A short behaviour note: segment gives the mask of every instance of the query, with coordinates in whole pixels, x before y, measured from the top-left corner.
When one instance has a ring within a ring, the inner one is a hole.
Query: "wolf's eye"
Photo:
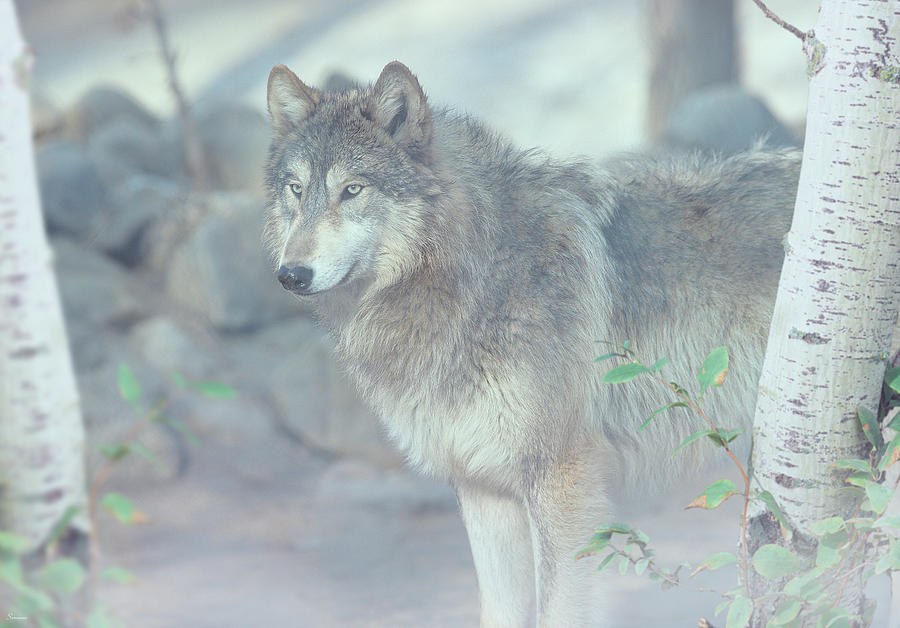
[[[355,196],[359,194],[363,188],[363,186],[359,184],[350,184],[345,188],[344,195],[346,197],[350,197]]]
[[[303,189],[301,184],[297,183],[291,183],[288,187],[293,194],[299,199],[301,197]]]

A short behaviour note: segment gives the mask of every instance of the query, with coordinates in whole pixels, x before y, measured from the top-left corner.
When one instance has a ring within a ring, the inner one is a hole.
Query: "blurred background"
[[[108,485],[132,497],[149,521],[124,528],[107,516],[99,519],[102,561],[132,570],[136,583],[103,585],[99,598],[127,626],[477,626],[477,590],[466,538],[449,488],[409,473],[383,439],[376,420],[359,402],[331,356],[331,344],[302,308],[275,281],[259,242],[263,201],[260,177],[269,139],[265,108],[265,83],[271,66],[284,62],[310,85],[336,85],[348,80],[373,81],[387,61],[400,59],[416,73],[431,101],[476,115],[524,148],[538,146],[561,158],[581,154],[603,159],[625,150],[742,149],[762,133],[774,144],[800,144],[806,107],[805,59],[795,38],[764,18],[751,0],[496,0],[492,1],[318,0],[160,0],[158,5],[130,0],[17,0],[21,29],[35,56],[32,80],[32,116],[44,215],[53,249],[86,427],[90,469],[102,464],[97,447],[124,437],[137,418],[115,385],[120,363],[133,369],[148,400],[169,399],[168,413],[197,433],[196,445],[175,430],[154,426],[140,440],[160,457],[160,469],[139,458],[122,463]],[[705,487],[705,476],[649,506],[631,508],[622,516],[647,531],[665,564],[700,559],[736,547],[739,503],[730,503],[713,513],[681,510]],[[642,578],[611,577],[612,626],[695,626],[702,615],[713,619],[716,594],[668,591]],[[170,373],[196,380],[225,382],[238,392],[225,401],[181,394]],[[770,0],[772,10],[805,31],[813,27],[818,3],[814,0]],[[733,588],[735,572],[725,569],[697,578],[696,587]]]

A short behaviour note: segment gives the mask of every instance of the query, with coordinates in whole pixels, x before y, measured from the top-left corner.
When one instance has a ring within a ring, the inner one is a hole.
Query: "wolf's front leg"
[[[604,577],[596,571],[596,560],[584,559],[575,561],[577,551],[587,546],[595,529],[608,521],[610,511],[603,486],[600,455],[589,451],[551,465],[535,485],[527,503],[533,540],[536,581],[537,624],[541,628],[596,626],[604,624],[606,603]]]
[[[534,606],[534,572],[532,562],[532,541],[525,507],[521,500],[470,484],[460,484],[455,487],[463,520],[469,539],[479,585],[482,628],[522,627],[531,625]]]

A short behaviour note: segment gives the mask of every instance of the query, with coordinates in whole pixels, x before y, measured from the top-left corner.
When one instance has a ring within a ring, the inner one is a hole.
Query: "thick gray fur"
[[[640,434],[636,430],[649,413],[672,400],[669,392],[645,377],[626,385],[601,385],[600,378],[615,362],[593,363],[594,358],[627,339],[645,363],[667,355],[663,377],[696,389],[696,371],[711,349],[726,344],[732,360],[724,388],[709,392],[704,408],[724,428],[750,427],[756,389],[799,172],[798,152],[751,152],[718,160],[707,157],[624,157],[600,165],[552,160],[539,152],[521,150],[471,118],[429,106],[416,78],[396,61],[386,66],[375,85],[334,94],[307,87],[283,65],[273,69],[268,86],[274,137],[267,172],[270,206],[265,238],[279,268],[312,270],[312,284],[296,290],[313,302],[320,319],[334,337],[344,366],[382,419],[386,432],[415,467],[450,482],[457,493],[479,580],[483,626],[573,626],[602,624],[605,603],[595,561],[573,559],[598,525],[614,520],[611,497],[624,489],[657,490],[685,469],[696,469],[713,448],[696,445],[673,459],[668,455],[681,440],[703,424],[681,409],[664,414]]]

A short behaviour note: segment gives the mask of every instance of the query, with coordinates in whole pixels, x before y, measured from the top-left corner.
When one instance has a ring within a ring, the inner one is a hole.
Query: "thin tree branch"
[[[803,32],[793,25],[786,22],[773,12],[760,0],[752,0],[763,12],[768,18],[783,28],[797,37],[803,42],[805,42],[809,34]]]
[[[196,189],[201,192],[207,192],[210,187],[210,174],[205,152],[201,143],[187,99],[179,81],[176,64],[176,55],[172,48],[164,15],[158,0],[146,0],[145,5],[148,9],[149,15],[165,66],[171,91],[176,100],[178,113],[182,123],[187,165]]]

